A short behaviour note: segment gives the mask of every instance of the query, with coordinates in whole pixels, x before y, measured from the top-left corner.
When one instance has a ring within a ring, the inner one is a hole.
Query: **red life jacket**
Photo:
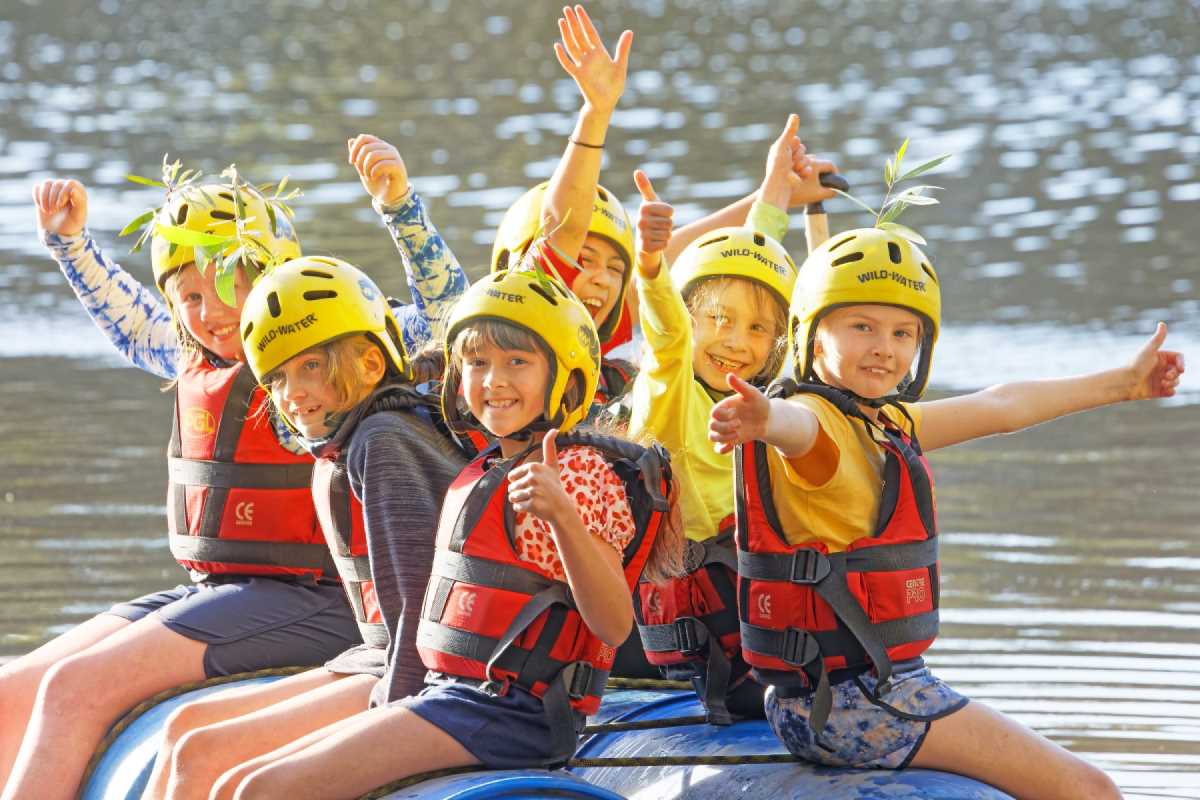
[[[667,677],[688,679],[704,671],[704,702],[710,724],[729,724],[734,720],[725,703],[726,694],[748,677],[749,667],[741,657],[741,637],[737,610],[736,559],[733,541],[734,518],[731,514],[721,523],[718,535],[702,541],[686,540],[684,559],[685,574],[660,585],[641,582],[634,598],[635,617],[647,660],[660,668]]]
[[[368,645],[386,649],[389,645],[389,635],[380,609],[370,568],[368,544],[361,501],[353,492],[349,483],[343,447],[335,446],[322,452],[315,465],[312,482],[312,494],[327,546],[346,592],[363,640]],[[425,418],[469,456],[477,454],[471,441],[451,435],[441,418],[438,389],[391,384],[377,390],[363,405],[363,410],[358,416],[343,423],[347,435],[370,414],[385,410],[412,410]]]
[[[522,458],[494,460],[494,447],[469,464],[451,486],[443,505],[438,534],[438,547],[417,633],[417,646],[424,663],[436,677],[449,676],[494,686],[513,683],[542,698],[553,727],[572,711],[587,715],[598,709],[615,652],[586,627],[565,582],[555,580],[517,556],[514,541],[515,516],[507,500],[507,476]],[[621,557],[630,592],[637,582],[668,508],[670,482],[669,457],[661,447],[645,448],[623,440],[596,434],[575,433],[558,436],[559,449],[579,444],[599,450],[623,482],[637,531]]]
[[[851,542],[844,552],[831,554],[816,538],[801,545],[788,544],[772,499],[767,446],[761,442],[745,443],[735,452],[739,611],[743,654],[758,679],[786,691],[816,689],[810,723],[818,733],[823,727],[830,705],[828,671],[872,666],[879,677],[878,696],[888,692],[893,661],[915,658],[926,650],[937,635],[939,598],[936,521],[931,474],[917,441],[881,415],[881,424],[871,422],[847,395],[831,387],[785,381],[773,386],[770,396],[785,397],[799,391],[818,394],[836,405],[844,414],[867,425],[886,452],[883,492],[876,529]]]
[[[334,571],[317,520],[310,489],[313,457],[289,453],[277,441],[264,405],[268,401],[245,364],[217,368],[203,363],[184,369],[178,376],[174,422],[168,453],[169,481],[167,506],[171,551],[179,563],[195,573],[333,577]]]

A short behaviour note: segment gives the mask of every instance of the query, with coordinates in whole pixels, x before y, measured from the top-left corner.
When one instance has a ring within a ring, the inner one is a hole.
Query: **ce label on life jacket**
[[[244,501],[236,504],[235,509],[235,517],[236,525],[241,526],[253,526],[253,521],[254,507],[255,503],[252,501]]]
[[[764,618],[770,618],[772,614],[771,607],[771,596],[768,594],[760,594],[757,599],[757,606],[759,614]]]

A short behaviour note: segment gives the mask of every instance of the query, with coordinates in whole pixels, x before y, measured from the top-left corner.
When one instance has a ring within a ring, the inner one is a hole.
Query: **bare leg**
[[[1,800],[14,800],[36,797],[42,800],[73,800],[90,756],[110,725],[127,709],[159,691],[204,677],[203,660],[206,645],[170,631],[153,615],[123,627],[100,642],[63,659],[48,669],[40,685],[26,732]]]
[[[1121,797],[1119,789],[1104,772],[1028,728],[983,704],[973,701],[959,711],[933,722],[925,741],[912,762],[912,766],[958,773],[985,782],[1021,800],[1073,800],[1077,798],[1104,800]]]
[[[169,717],[164,726],[163,737],[143,800],[161,800],[166,794],[173,750],[184,735],[196,729],[254,712],[329,683],[340,676],[318,668],[269,683],[226,690],[180,706]]]
[[[271,751],[307,734],[352,716],[366,709],[376,677],[368,675],[338,676],[320,669],[327,677],[308,691],[248,714],[193,730],[180,740],[172,755],[166,796],[172,800],[206,800],[219,776],[246,760]]]
[[[285,797],[291,800],[307,800],[319,798],[356,798],[373,789],[399,779],[423,772],[479,763],[470,753],[445,732],[403,707],[390,706],[361,713],[330,731],[324,730],[312,735],[317,739],[300,750],[288,753],[252,773],[240,783],[235,796],[236,800],[262,800]]]
[[[0,788],[5,784],[11,771],[27,727],[41,681],[49,668],[66,657],[82,651],[128,625],[129,621],[111,614],[99,614],[31,652],[0,668],[0,731]]]

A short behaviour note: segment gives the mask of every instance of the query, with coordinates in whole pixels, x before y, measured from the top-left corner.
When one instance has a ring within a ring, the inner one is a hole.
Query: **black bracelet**
[[[603,149],[605,144],[591,144],[580,141],[573,138],[569,138],[569,142],[575,145],[587,148],[594,149]]]

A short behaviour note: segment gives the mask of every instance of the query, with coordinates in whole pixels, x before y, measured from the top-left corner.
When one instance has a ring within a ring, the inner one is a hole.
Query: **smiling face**
[[[711,287],[698,286],[689,304],[693,325],[693,368],[695,376],[711,388],[720,391],[730,391],[726,375],[731,372],[744,380],[751,381],[759,376],[778,351],[784,323],[783,312],[768,291],[746,280],[734,278],[711,279]]]
[[[570,287],[575,295],[583,302],[598,327],[606,320],[619,300],[627,266],[620,252],[608,239],[590,233],[586,238],[579,257],[580,271]]]
[[[203,274],[192,263],[184,266],[167,279],[166,287],[171,298],[173,309],[183,326],[199,344],[223,360],[230,361],[244,360],[239,328],[240,311],[251,288],[240,267],[235,270],[236,306],[226,305],[217,295],[215,284],[216,269],[210,266]]]
[[[917,352],[921,337],[921,321],[917,315],[903,308],[881,305],[854,305],[836,309],[821,319],[815,334],[813,350],[813,367],[819,377],[829,385],[846,389],[864,398],[875,399],[893,394],[900,383],[908,374]]]
[[[268,389],[275,406],[304,438],[313,441],[328,437],[336,430],[348,412],[364,400],[383,378],[387,368],[384,356],[378,345],[362,334],[344,336],[330,343],[308,349],[289,359],[263,377],[263,383]]]
[[[464,397],[470,411],[484,428],[501,440],[502,451],[506,456],[514,445],[519,450],[524,443],[508,441],[505,437],[520,431],[543,415],[550,376],[550,365],[547,355],[536,347],[527,349],[509,341],[499,343],[483,336],[470,336],[470,330],[460,334],[458,348],[461,360],[461,383]],[[465,347],[461,344],[464,336],[471,337]]]

